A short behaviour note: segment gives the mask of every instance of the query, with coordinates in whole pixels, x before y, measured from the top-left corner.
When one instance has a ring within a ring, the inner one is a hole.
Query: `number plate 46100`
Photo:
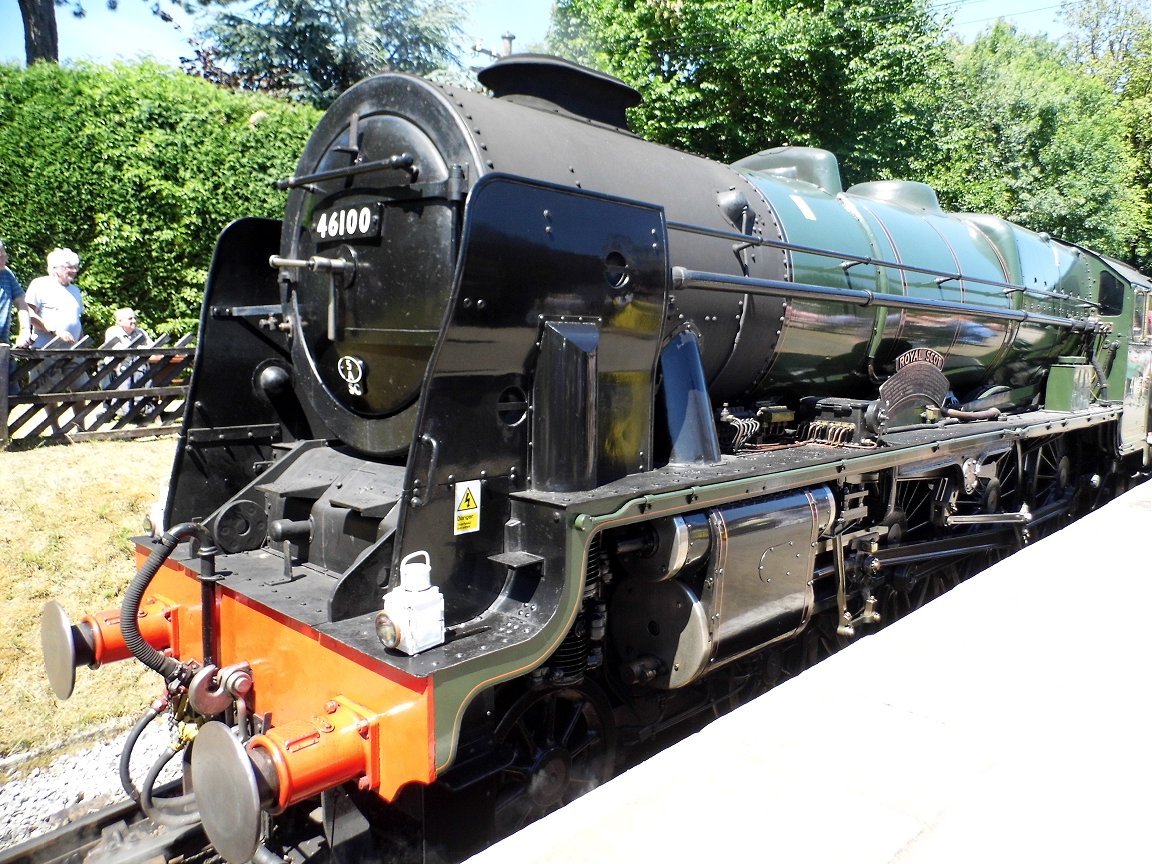
[[[345,207],[317,214],[313,230],[316,235],[324,241],[371,238],[379,237],[381,232],[381,222],[379,205],[373,206],[365,204]]]

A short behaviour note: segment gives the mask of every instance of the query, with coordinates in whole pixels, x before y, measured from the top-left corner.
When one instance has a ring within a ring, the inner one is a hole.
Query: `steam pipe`
[[[168,705],[164,698],[153,703],[130,731],[120,755],[118,768],[122,788],[130,798],[140,804],[145,813],[156,822],[175,826],[195,823],[201,820],[195,806],[195,794],[191,793],[174,798],[153,799],[155,783],[163,767],[178,750],[169,750],[159,758],[148,774],[142,792],[136,788],[131,778],[130,767],[131,757],[140,738],[147,727]]]
[[[1013,309],[1007,309],[855,289],[734,276],[727,274],[697,271],[675,266],[672,270],[673,285],[677,290],[687,288],[760,296],[832,301],[853,304],[861,307],[878,306],[889,308],[953,314],[960,313],[979,316],[987,319],[1030,323],[1081,332],[1096,332],[1100,325],[1094,320],[1080,320]]]
[[[1000,409],[994,407],[976,411],[968,411],[952,408],[944,408],[941,413],[946,417],[966,421],[982,421],[998,419],[1001,415]]]
[[[128,588],[120,607],[121,629],[125,645],[138,660],[161,675],[168,682],[176,677],[181,665],[178,660],[166,656],[151,646],[141,635],[137,620],[142,599],[151,581],[179,543],[188,536],[207,536],[204,527],[196,523],[188,522],[177,526],[163,534],[156,549],[151,554],[134,577]]]

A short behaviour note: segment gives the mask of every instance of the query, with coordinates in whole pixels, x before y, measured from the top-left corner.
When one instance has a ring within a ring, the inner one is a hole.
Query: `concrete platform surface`
[[[1152,862],[1152,838],[1146,825],[1152,810],[1152,644],[1152,483],[1146,483],[1059,533],[1028,547],[910,616],[859,642],[557,812],[469,860],[473,864],[672,861],[878,862]]]

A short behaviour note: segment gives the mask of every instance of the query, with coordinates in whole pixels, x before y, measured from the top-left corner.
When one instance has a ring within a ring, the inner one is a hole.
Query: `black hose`
[[[151,706],[130,731],[120,755],[119,770],[121,785],[130,798],[140,804],[143,811],[155,822],[175,827],[193,824],[201,820],[198,811],[195,807],[195,797],[192,793],[168,799],[154,799],[155,783],[162,769],[178,751],[170,748],[156,760],[145,780],[142,792],[137,790],[131,778],[130,767],[131,757],[140,738],[147,727],[166,707],[164,701],[158,701]]]
[[[252,859],[252,864],[287,864],[287,859],[273,853],[264,845],[259,845]]]
[[[145,779],[139,801],[143,811],[153,822],[171,827],[178,827],[200,823],[201,819],[196,803],[195,794],[191,793],[167,799],[153,799],[153,790],[160,773],[170,760],[180,751],[169,747],[154,763]]]
[[[140,792],[135,788],[130,775],[130,759],[135,746],[145,729],[160,713],[159,709],[153,704],[134,726],[130,732],[121,751],[119,763],[119,774],[122,787],[128,796],[134,801],[140,802]]]
[[[160,540],[160,545],[151,554],[133,578],[121,603],[120,614],[121,629],[125,645],[137,659],[149,668],[157,672],[167,681],[173,679],[180,668],[180,662],[173,658],[166,656],[151,646],[140,634],[138,622],[140,603],[152,579],[180,542],[188,536],[206,534],[203,526],[188,521],[164,533]]]

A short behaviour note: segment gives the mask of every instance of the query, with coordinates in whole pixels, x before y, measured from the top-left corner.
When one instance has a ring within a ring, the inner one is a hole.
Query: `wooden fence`
[[[193,336],[184,336],[174,343],[166,335],[151,343],[141,342],[129,348],[98,347],[87,337],[67,348],[53,342],[40,349],[19,349],[0,343],[0,429],[0,450],[17,440],[33,439],[69,442],[142,437],[178,431],[183,414],[195,349],[190,347]]]

